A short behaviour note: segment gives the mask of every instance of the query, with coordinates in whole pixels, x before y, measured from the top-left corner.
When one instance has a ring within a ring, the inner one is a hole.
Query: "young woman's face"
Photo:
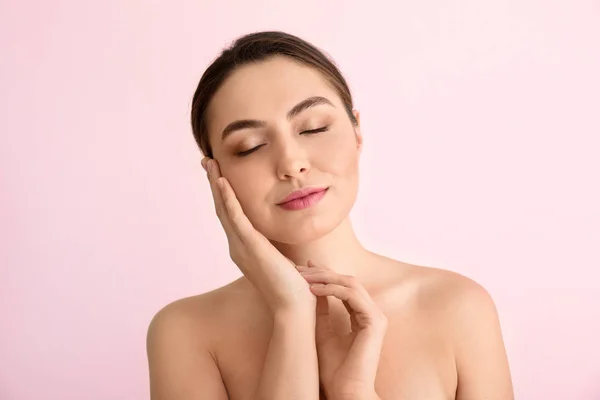
[[[358,187],[358,166],[362,140],[359,127],[352,124],[338,95],[317,70],[297,63],[285,57],[275,57],[265,61],[240,67],[225,81],[213,98],[207,111],[207,125],[214,158],[218,161],[222,174],[231,184],[244,211],[256,229],[271,240],[291,244],[304,243],[319,238],[336,228],[348,215],[355,201]],[[313,196],[314,205],[306,198],[303,209],[290,209],[294,204],[280,204],[291,192],[308,187],[328,190]],[[290,111],[307,100],[312,106]],[[254,122],[236,123],[246,119]]]

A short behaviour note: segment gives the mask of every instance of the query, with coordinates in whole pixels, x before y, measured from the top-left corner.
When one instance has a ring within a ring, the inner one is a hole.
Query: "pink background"
[[[0,400],[45,399],[148,399],[145,335],[150,319],[159,308],[175,299],[213,289],[240,276],[228,260],[226,242],[212,208],[210,194],[188,123],[191,97],[202,71],[223,46],[240,34],[274,28],[299,35],[330,52],[347,77],[361,112],[365,142],[361,190],[353,215],[358,234],[369,248],[408,262],[452,269],[476,279],[492,293],[499,309],[518,399],[600,399],[600,81],[600,2],[589,0],[535,0],[379,2],[185,1],[10,1],[0,3],[1,76],[0,81],[0,200]]]

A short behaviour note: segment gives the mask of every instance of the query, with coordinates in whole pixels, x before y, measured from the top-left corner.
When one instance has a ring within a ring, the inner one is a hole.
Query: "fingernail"
[[[213,168],[212,164],[212,160],[208,160],[207,163],[207,172],[210,174]]]

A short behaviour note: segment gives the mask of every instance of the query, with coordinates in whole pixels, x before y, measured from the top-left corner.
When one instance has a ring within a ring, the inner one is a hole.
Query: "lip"
[[[315,205],[320,202],[327,193],[329,188],[309,188],[302,190],[294,192],[287,197],[284,202],[277,204],[282,208],[289,211],[297,211],[302,210],[313,207]]]
[[[277,204],[278,205],[282,205],[291,201],[309,196],[310,195],[326,191],[329,187],[313,187],[311,188],[304,188],[293,192]]]

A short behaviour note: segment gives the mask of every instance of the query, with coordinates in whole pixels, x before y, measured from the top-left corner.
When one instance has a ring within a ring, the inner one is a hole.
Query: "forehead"
[[[245,65],[236,69],[225,81],[216,93],[210,103],[207,113],[207,125],[210,131],[222,129],[230,122],[240,119],[260,119],[267,120],[275,118],[285,118],[287,111],[299,102],[309,97],[318,95],[326,97],[341,108],[341,102],[336,92],[319,71],[309,66],[303,65],[286,57],[277,56],[262,62]]]

